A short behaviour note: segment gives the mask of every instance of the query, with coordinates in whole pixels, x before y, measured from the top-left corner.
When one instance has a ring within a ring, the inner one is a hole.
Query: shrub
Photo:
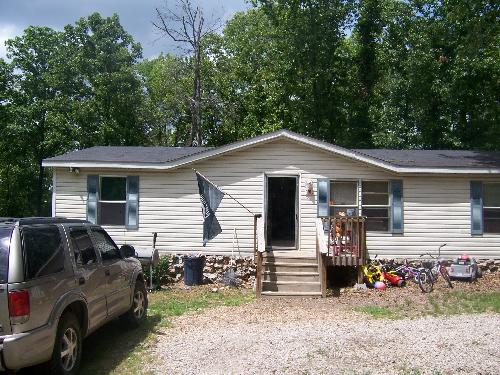
[[[170,260],[168,256],[164,255],[165,256],[160,256],[158,265],[155,267],[153,267],[153,284],[157,287],[161,286],[169,281],[168,273],[169,265]],[[149,285],[149,274],[150,270],[149,266],[143,266],[143,271],[146,276],[148,280]]]

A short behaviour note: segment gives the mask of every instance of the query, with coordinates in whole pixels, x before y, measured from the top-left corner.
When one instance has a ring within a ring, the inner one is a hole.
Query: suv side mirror
[[[120,249],[121,256],[124,258],[133,257],[135,257],[136,254],[135,249],[133,246],[129,245],[122,245]]]

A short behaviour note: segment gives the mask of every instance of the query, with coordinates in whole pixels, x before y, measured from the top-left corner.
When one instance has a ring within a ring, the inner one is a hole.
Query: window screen
[[[126,177],[100,177],[100,194],[98,214],[98,223],[104,225],[125,225],[126,215]]]
[[[59,272],[64,269],[64,248],[59,229],[56,225],[44,225],[42,226],[27,226],[22,228],[22,234],[25,259],[25,274],[27,279],[31,279]]]
[[[113,241],[105,231],[98,229],[91,229],[94,236],[96,249],[100,254],[103,261],[109,260],[120,259],[121,257],[119,251],[117,247]]]
[[[500,183],[483,183],[483,213],[484,229],[484,233],[500,233]]]
[[[389,213],[390,209],[389,202],[389,181],[362,181],[362,214],[367,217],[366,224],[368,231],[382,231],[387,232],[389,229]]]
[[[358,198],[357,200],[358,184],[354,181],[331,181],[330,188],[330,216],[358,216]]]
[[[86,229],[84,228],[72,228],[70,231],[70,235],[73,247],[74,255],[76,264],[80,266],[90,265],[97,263],[97,256],[90,237]]]

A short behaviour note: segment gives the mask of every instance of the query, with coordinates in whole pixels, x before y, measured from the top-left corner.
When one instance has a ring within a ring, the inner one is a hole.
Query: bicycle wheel
[[[447,270],[446,267],[442,266],[440,271],[443,278],[447,283],[450,288],[453,288],[453,286]]]
[[[433,282],[431,274],[429,270],[425,269],[420,271],[418,276],[418,280],[419,286],[423,293],[430,293],[433,289]]]

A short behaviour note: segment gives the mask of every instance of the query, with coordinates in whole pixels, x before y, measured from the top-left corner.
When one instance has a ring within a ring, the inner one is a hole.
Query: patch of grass
[[[370,305],[354,307],[353,310],[367,314],[376,319],[391,319],[416,318],[429,315],[436,316],[493,312],[500,313],[500,291],[490,291],[486,292],[472,291],[448,291],[441,293],[432,293],[425,296],[425,300],[417,304],[405,299],[402,303],[394,303],[384,306]]]
[[[400,375],[420,375],[423,373],[418,369],[404,369],[401,373],[400,371]],[[441,375],[441,372],[437,371],[436,371],[431,374],[435,375]]]
[[[354,308],[354,311],[361,312],[367,314],[376,319],[397,319],[401,318],[401,314],[398,310],[389,308],[390,307],[382,306],[369,305],[365,306],[359,306]]]
[[[454,315],[459,314],[493,312],[500,313],[500,291],[482,292],[475,292],[454,291],[445,293],[441,297],[429,296],[428,299],[433,309],[432,312],[433,315]]]
[[[157,291],[148,294],[149,304],[147,321],[136,329],[128,329],[118,320],[109,323],[88,337],[84,342],[81,375],[112,374],[129,375],[136,374],[149,374],[143,368],[151,360],[148,350],[154,343],[155,337],[161,333],[159,329],[172,327],[172,318],[191,312],[195,312],[218,306],[237,306],[250,301],[254,299],[254,295],[251,291],[238,289],[228,289],[214,293],[203,287],[187,290],[165,291]]]

